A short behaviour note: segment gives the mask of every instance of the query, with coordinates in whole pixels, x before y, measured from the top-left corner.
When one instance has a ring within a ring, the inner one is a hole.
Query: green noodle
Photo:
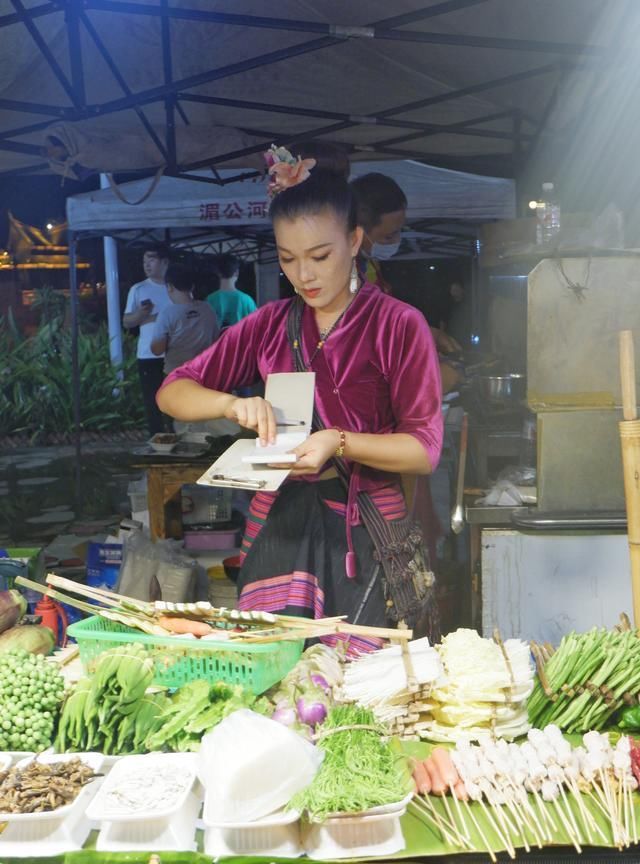
[[[288,806],[305,813],[310,822],[320,822],[337,813],[358,813],[377,806],[394,803],[403,799],[413,788],[405,759],[394,751],[391,745],[382,738],[383,730],[379,728],[371,711],[350,705],[336,707],[330,711],[325,722],[319,730],[320,738],[317,746],[325,751],[325,758],[311,785],[296,795]],[[333,729],[338,730],[330,734],[325,734]]]

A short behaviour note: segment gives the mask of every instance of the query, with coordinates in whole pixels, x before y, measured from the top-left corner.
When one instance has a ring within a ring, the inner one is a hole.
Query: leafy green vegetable
[[[630,706],[624,709],[617,718],[617,724],[622,731],[640,731],[640,705],[636,705],[634,706]]]
[[[246,707],[259,708],[255,701],[255,696],[238,685],[234,686],[219,682],[212,684],[203,680],[196,680],[182,687],[170,698],[166,707],[159,718],[160,722],[158,729],[146,739],[145,745],[148,750],[157,750],[166,749],[179,752],[198,750],[201,738],[232,712]]]
[[[546,664],[544,672],[550,692],[546,692],[541,682],[537,680],[528,704],[529,720],[535,727],[543,728],[552,722],[567,732],[582,732],[602,729],[625,703],[625,697],[640,692],[640,641],[637,630],[609,631],[603,628],[594,628],[583,634],[571,633],[563,638],[559,646]]]

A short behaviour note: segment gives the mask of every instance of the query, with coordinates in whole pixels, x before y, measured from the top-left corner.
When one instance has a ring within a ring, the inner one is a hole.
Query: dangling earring
[[[351,274],[350,277],[349,290],[352,295],[355,295],[359,289],[359,279],[356,261],[355,257],[352,262]]]

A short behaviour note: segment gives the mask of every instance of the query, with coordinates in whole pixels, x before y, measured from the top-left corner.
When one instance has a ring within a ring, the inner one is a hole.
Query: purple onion
[[[321,689],[326,693],[330,693],[332,689],[330,685],[327,681],[325,677],[319,674],[311,674],[310,678],[313,684]]]
[[[297,716],[295,711],[292,707],[280,706],[274,712],[272,716],[273,720],[287,726],[293,726],[297,721]]]
[[[313,728],[317,725],[322,723],[325,719],[327,714],[327,708],[322,702],[314,701],[307,702],[304,698],[299,698],[296,703],[297,714],[300,722]]]

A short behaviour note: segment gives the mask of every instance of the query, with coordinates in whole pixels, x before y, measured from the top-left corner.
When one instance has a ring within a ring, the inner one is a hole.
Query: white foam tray
[[[87,814],[90,819],[101,822],[126,822],[167,819],[178,813],[189,795],[196,780],[196,762],[193,754],[183,753],[148,753],[150,754],[125,756],[114,763],[99,793],[90,804]],[[186,779],[184,790],[177,798],[162,809],[153,806],[133,812],[110,812],[108,797],[126,775],[137,774],[142,778],[150,771],[154,770],[159,766],[167,767]]]
[[[191,791],[183,802],[181,808],[168,818],[136,820],[113,822],[102,822],[96,844],[97,851],[113,852],[140,851],[147,851],[151,849],[159,849],[165,852],[178,851],[197,851],[196,832],[196,825],[203,797],[195,791]]]
[[[194,754],[173,754],[151,753],[123,757],[114,764],[98,795],[92,801],[87,812],[89,818],[100,823],[100,831],[96,845],[96,850],[112,852],[158,849],[165,851],[196,851],[196,824],[202,801],[203,791],[196,779],[196,763]],[[142,778],[150,768],[155,768],[159,763],[186,778],[185,790],[163,809],[156,808],[126,813],[109,813],[107,796],[124,777],[139,771]]]
[[[60,855],[81,849],[93,827],[86,815],[86,808],[102,783],[102,778],[97,778],[84,787],[73,802],[56,810],[42,813],[24,814],[0,813],[0,822],[7,822],[6,828],[0,835],[0,860],[11,857],[39,857]],[[95,771],[99,771],[102,765],[102,755],[97,753],[75,754],[58,754],[46,753],[37,757],[39,762],[50,763],[80,758]],[[24,767],[36,757],[30,757],[17,762],[18,767]]]
[[[253,822],[246,823],[209,823],[205,824],[204,843],[204,853],[215,858],[225,856],[266,856],[295,858],[303,854],[300,835],[299,811],[280,811]]]
[[[354,858],[387,857],[403,850],[406,846],[400,819],[407,807],[391,813],[381,813],[373,815],[341,817],[329,819],[322,823],[307,825],[302,833],[302,843],[305,853],[311,858],[318,860],[337,860],[345,858]]]

